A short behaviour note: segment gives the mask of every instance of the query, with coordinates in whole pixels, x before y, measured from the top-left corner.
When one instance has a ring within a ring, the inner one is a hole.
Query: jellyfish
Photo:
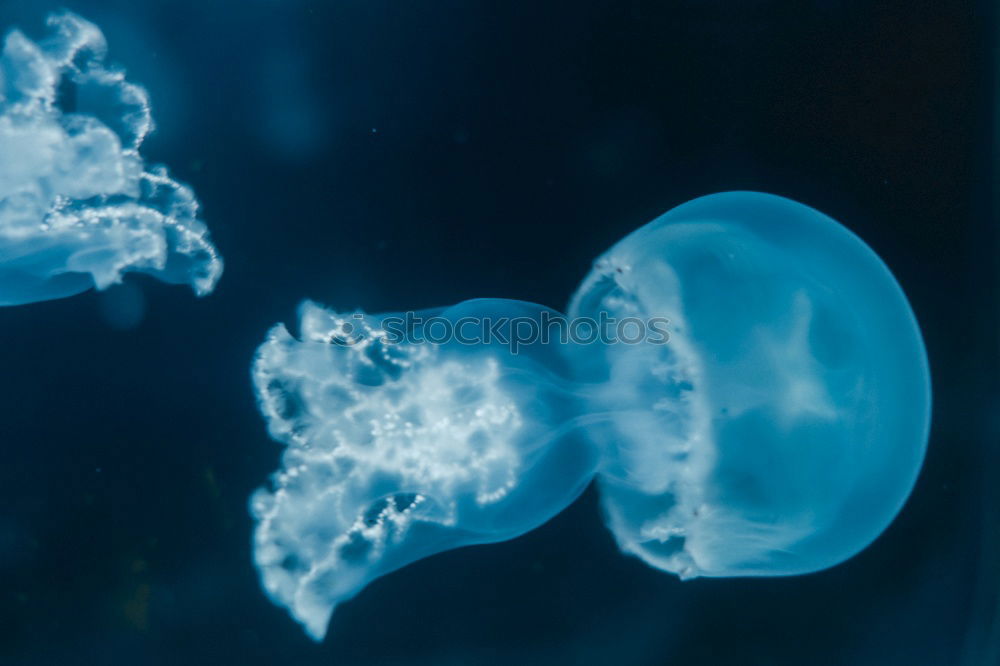
[[[281,469],[252,498],[254,560],[266,593],[320,641],[334,611],[376,578],[445,549],[510,539],[543,524],[596,481],[606,524],[622,551],[681,578],[800,575],[833,566],[862,550],[889,526],[913,487],[924,456],[930,417],[930,376],[919,328],[900,286],[877,255],[846,228],[816,210],[781,197],[749,191],[709,195],[678,206],[625,238],[596,261],[563,314],[538,304],[482,298],[430,311],[374,315],[330,310],[309,301],[300,306],[297,336],[277,324],[257,352],[251,376],[271,436],[284,445]]]
[[[199,296],[212,291],[222,271],[222,261],[198,215],[199,204],[192,190],[172,178],[164,166],[146,166],[139,148],[154,126],[147,90],[126,80],[124,71],[105,64],[106,42],[98,27],[71,13],[61,12],[48,17],[49,36],[36,43],[16,29],[6,35],[0,55],[0,305],[16,305],[71,296],[92,288],[103,289],[120,282],[125,272],[147,273],[169,283],[189,284]]]

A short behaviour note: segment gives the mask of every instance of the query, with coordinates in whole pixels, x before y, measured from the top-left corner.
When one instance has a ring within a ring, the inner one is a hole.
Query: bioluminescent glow
[[[510,539],[543,523],[571,503],[594,477],[600,486],[606,521],[622,550],[681,577],[800,574],[829,567],[859,552],[889,525],[915,482],[924,455],[930,416],[929,374],[919,329],[902,291],[884,264],[861,240],[831,219],[802,204],[767,194],[736,192],[707,196],[677,207],[624,239],[599,259],[572,299],[567,315],[519,301],[477,300],[416,315],[337,314],[310,302],[302,305],[299,337],[276,325],[258,352],[252,378],[272,436],[286,446],[282,468],[250,504],[257,524],[253,552],[266,592],[319,640],[335,608],[374,579],[418,559],[462,545]],[[617,336],[578,335],[581,322],[617,325]]]
[[[0,305],[15,305],[70,296],[94,288],[103,289],[120,281],[124,273],[137,270],[168,282],[190,284],[199,296],[212,291],[222,271],[222,262],[198,216],[198,203],[191,189],[172,179],[164,166],[147,167],[138,151],[153,125],[147,91],[125,80],[124,71],[103,64],[107,45],[99,28],[69,12],[49,16],[50,35],[36,43],[17,30],[7,33],[0,58]]]

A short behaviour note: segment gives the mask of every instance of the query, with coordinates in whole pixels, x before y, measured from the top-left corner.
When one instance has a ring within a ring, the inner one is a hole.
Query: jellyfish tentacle
[[[254,540],[255,557],[266,591],[278,604],[286,605],[312,638],[321,639],[335,606],[351,597],[372,579],[433,553],[463,545],[508,539],[540,525],[571,502],[591,479],[598,456],[589,440],[576,436],[578,411],[556,406],[576,400],[557,377],[562,357],[547,358],[548,348],[517,356],[502,345],[390,341],[382,316],[331,312],[307,301],[300,309],[301,335],[295,338],[282,326],[275,327],[257,353],[252,379],[273,437],[286,444],[281,471],[252,498],[251,510],[257,521]],[[421,315],[426,319],[452,323],[484,308],[479,301]],[[488,307],[522,317],[536,315],[543,309],[516,302],[493,301]]]

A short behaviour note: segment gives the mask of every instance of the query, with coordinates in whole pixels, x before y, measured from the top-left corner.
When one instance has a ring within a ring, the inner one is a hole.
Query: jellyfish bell
[[[878,256],[848,229],[812,208],[777,196],[751,192],[730,192],[703,197],[679,206],[620,241],[598,261],[570,302],[569,317],[595,316],[602,311],[614,317],[665,317],[671,321],[669,345],[617,345],[592,349],[608,367],[607,394],[622,403],[621,391],[629,394],[603,438],[604,459],[598,476],[606,519],[621,548],[656,567],[687,577],[803,574],[832,566],[859,552],[888,526],[912,489],[924,456],[930,418],[930,381],[925,351],[915,318],[898,283]]]

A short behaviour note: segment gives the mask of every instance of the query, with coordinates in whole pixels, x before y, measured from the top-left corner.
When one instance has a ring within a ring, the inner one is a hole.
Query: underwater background
[[[1000,488],[997,304],[998,250],[995,153],[998,8],[986,1],[719,0],[490,2],[361,0],[229,2],[92,0],[61,4],[98,24],[109,40],[110,58],[150,91],[157,127],[143,152],[194,188],[227,268],[216,292],[205,299],[134,274],[122,286],[61,301],[0,309],[0,367],[6,380],[0,403],[0,664],[861,664],[974,665],[1000,663]],[[480,296],[522,299],[561,309],[594,258],[617,240],[671,207],[702,194],[735,189],[771,191],[822,210],[861,236],[890,266],[909,297],[925,336],[935,386],[933,428],[926,462],[912,498],[886,533],[858,556],[825,572],[794,578],[677,580],[622,555],[601,523],[594,489],[549,523],[512,542],[447,551],[378,580],[336,611],[326,640],[317,646],[261,592],[251,558],[247,497],[276,467],[282,448],[268,437],[250,386],[249,362],[271,324],[294,321],[295,306],[306,296],[342,310],[393,311],[442,305]],[[40,36],[49,2],[0,0],[0,26]]]

